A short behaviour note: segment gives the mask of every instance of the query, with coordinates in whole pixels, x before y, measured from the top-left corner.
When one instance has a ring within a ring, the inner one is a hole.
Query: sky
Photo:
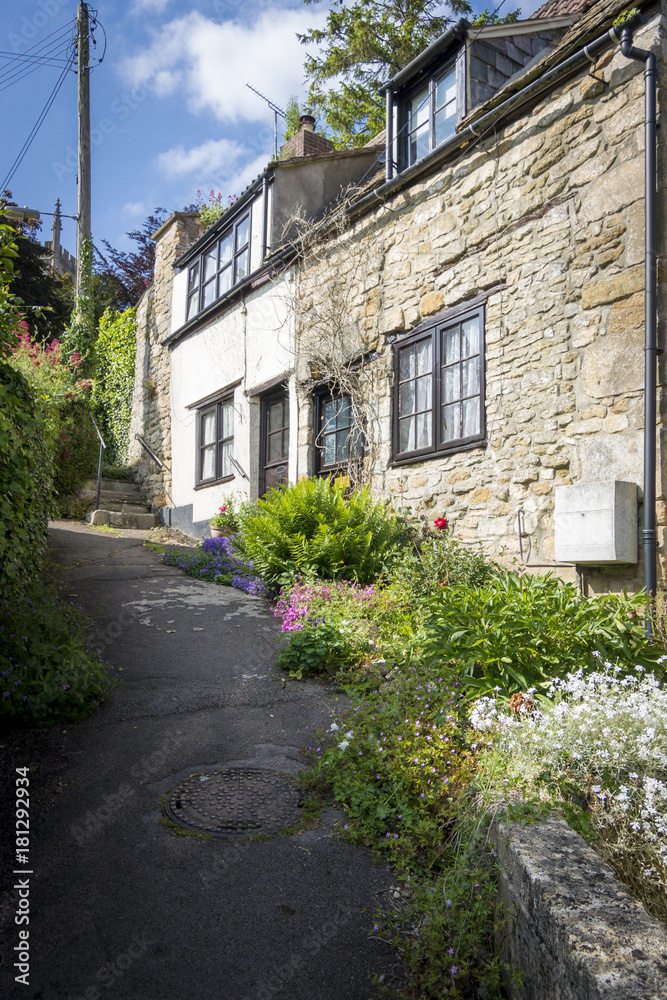
[[[96,245],[105,239],[121,250],[135,249],[126,232],[138,228],[157,206],[173,212],[195,202],[198,189],[207,198],[209,190],[237,196],[268,162],[273,152],[273,114],[264,101],[245,86],[247,82],[283,109],[292,95],[304,100],[306,92],[303,65],[307,49],[297,40],[296,33],[325,25],[327,2],[304,4],[303,0],[97,0],[89,5],[96,11],[95,44],[91,46],[92,230]],[[67,50],[75,30],[77,0],[4,0],[0,48],[0,93],[4,140],[0,149],[0,184],[9,187],[17,204],[51,213],[59,196],[63,214],[76,215],[77,76],[66,68]],[[75,221],[63,219],[62,245],[72,253],[76,251]],[[6,179],[49,101],[51,105],[8,185]],[[536,10],[543,0],[504,0],[508,11],[520,5],[522,18]],[[51,217],[43,215],[42,240],[51,239]],[[476,2],[474,11],[492,5]]]

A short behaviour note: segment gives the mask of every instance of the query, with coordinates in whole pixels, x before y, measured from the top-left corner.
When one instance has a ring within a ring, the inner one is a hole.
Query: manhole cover
[[[299,806],[299,795],[292,778],[288,775],[260,769],[232,768],[207,774],[191,776],[174,788],[168,795],[165,807],[166,815],[180,826],[219,837],[238,837],[259,833],[274,833],[299,821],[301,817]]]

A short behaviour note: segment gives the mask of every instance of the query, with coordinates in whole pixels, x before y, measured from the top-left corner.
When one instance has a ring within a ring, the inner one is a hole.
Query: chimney
[[[316,119],[311,114],[302,114],[299,121],[300,130],[280,147],[280,159],[304,158],[312,156],[325,155],[334,150],[334,143],[315,132]]]

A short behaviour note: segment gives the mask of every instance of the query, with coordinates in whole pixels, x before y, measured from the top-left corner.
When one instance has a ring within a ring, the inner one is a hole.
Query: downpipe
[[[654,638],[655,620],[655,602],[657,586],[656,479],[656,437],[657,339],[656,319],[657,307],[656,238],[656,193],[657,171],[656,148],[657,61],[655,53],[634,46],[632,27],[621,27],[621,53],[628,59],[644,63],[645,99],[645,324],[644,467],[643,530],[644,586],[651,598],[645,618],[645,634],[648,639]]]

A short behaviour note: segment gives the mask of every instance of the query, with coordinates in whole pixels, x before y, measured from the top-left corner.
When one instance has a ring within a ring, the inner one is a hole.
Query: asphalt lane
[[[279,626],[265,602],[235,590],[193,580],[162,564],[160,555],[145,548],[141,531],[108,536],[79,525],[57,522],[52,529],[52,552],[67,594],[93,615],[96,641],[105,657],[122,669],[123,685],[92,719],[54,729],[2,735],[0,743],[5,775],[17,767],[31,767],[30,971],[28,984],[15,982],[17,889],[13,888],[10,853],[3,854],[0,996],[36,1000],[183,1000],[364,1000],[371,995],[369,975],[391,975],[395,962],[387,946],[369,938],[373,910],[389,891],[392,875],[367,852],[336,839],[331,826],[340,816],[326,809],[318,826],[295,835],[232,841],[176,835],[162,820],[162,796],[187,776],[234,765],[294,774],[304,765],[299,751],[309,744],[312,727],[327,724],[336,696],[318,682],[285,682],[275,666]]]

